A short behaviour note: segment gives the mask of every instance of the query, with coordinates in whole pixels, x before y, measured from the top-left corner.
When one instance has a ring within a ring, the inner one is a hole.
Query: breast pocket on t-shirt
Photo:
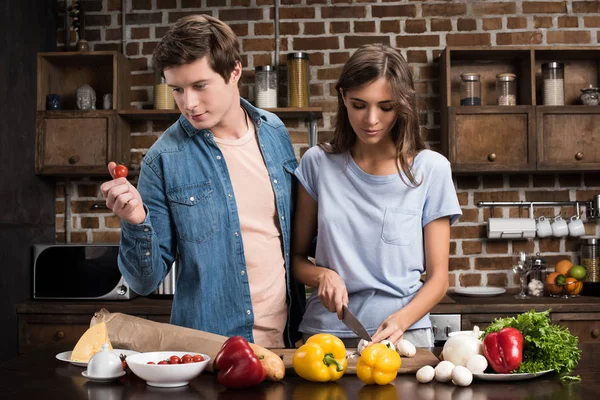
[[[416,230],[421,229],[421,220],[419,211],[396,207],[386,207],[384,215],[382,233],[382,240],[386,243],[399,246],[408,246],[412,244],[416,235]]]
[[[172,212],[179,238],[187,241],[200,243],[211,237],[219,228],[218,219],[218,213],[215,207],[214,198],[211,181],[177,187],[167,193]]]

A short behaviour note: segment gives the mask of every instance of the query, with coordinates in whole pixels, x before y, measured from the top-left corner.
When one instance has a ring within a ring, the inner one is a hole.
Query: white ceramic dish
[[[99,382],[108,382],[123,376],[126,374],[126,371],[122,371],[122,372],[112,377],[94,377],[90,376],[87,374],[87,370],[83,371],[82,370],[82,375],[86,378],[92,381]]]
[[[88,362],[81,362],[73,361],[69,358],[71,358],[72,351],[67,351],[58,354],[55,356],[58,360],[71,363],[76,366],[83,367],[87,367]],[[122,354],[128,357],[135,354],[138,354],[139,352],[131,350],[119,349],[113,349],[113,352],[120,356]]]
[[[177,387],[186,385],[203,371],[211,360],[209,356],[201,353],[177,351],[161,351],[159,352],[151,352],[141,353],[127,357],[127,363],[132,372],[140,378],[146,381],[148,385],[156,387]],[[175,355],[181,357],[186,354],[195,355],[203,355],[204,361],[194,363],[180,364],[151,365],[146,363],[151,361],[157,363],[162,360],[169,359],[170,356]]]
[[[473,374],[473,378],[474,377],[481,380],[496,381],[515,381],[526,380],[534,378],[548,373],[554,370],[549,370],[541,371],[534,373],[523,373],[503,374],[487,373],[477,374]]]
[[[506,292],[506,289],[502,288],[494,287],[470,287],[468,288],[456,288],[455,293],[457,294],[474,297],[487,297],[500,295]]]

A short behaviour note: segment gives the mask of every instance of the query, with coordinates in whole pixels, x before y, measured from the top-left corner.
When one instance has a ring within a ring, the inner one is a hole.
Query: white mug
[[[541,238],[551,236],[553,233],[551,224],[549,219],[547,219],[543,216],[542,216],[538,218],[536,226],[537,232],[537,236]]]
[[[561,218],[563,217],[558,216],[554,218],[554,222],[551,224],[552,228],[553,236],[558,237],[564,237],[568,235],[569,231],[568,226],[566,221]]]
[[[582,220],[577,216],[572,216],[569,223],[568,224],[569,235],[574,237],[578,237],[584,235],[585,233],[585,227]]]

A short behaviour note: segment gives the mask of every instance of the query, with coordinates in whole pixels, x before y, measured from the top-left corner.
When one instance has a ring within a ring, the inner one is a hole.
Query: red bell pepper
[[[491,333],[486,336],[483,342],[483,352],[491,367],[496,373],[505,374],[517,369],[522,361],[523,351],[523,335],[519,330],[510,327],[506,327],[497,332]]]
[[[258,385],[266,378],[266,371],[262,365],[259,358],[254,352],[248,343],[247,340],[240,336],[233,336],[225,341],[215,358],[215,364],[219,371],[217,378],[219,383],[229,388],[246,388]]]

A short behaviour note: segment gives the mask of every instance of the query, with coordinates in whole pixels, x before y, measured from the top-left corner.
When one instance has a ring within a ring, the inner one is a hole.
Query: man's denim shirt
[[[147,211],[146,220],[138,226],[123,222],[118,265],[126,281],[137,294],[146,295],[154,291],[169,271],[178,253],[178,275],[170,323],[227,336],[240,335],[253,342],[254,317],[235,195],[224,157],[208,128],[198,132],[182,114],[179,120],[166,130],[144,157],[137,186]],[[293,213],[294,172],[298,164],[289,135],[281,120],[274,114],[255,108],[242,98],[241,103],[254,123],[258,140],[275,195],[277,213],[281,229],[288,290],[288,329],[292,313],[290,288],[290,224]],[[294,342],[287,329],[285,339],[287,346]]]

